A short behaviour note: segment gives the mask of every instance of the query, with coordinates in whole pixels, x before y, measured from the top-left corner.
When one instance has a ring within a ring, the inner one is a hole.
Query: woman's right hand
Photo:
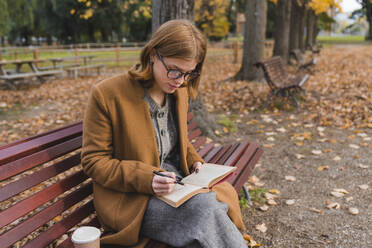
[[[174,190],[175,186],[176,176],[174,172],[161,172],[164,174],[173,177],[171,178],[165,177],[157,175],[156,174],[153,178],[152,185],[153,191],[154,191],[156,195],[164,195],[170,193]]]

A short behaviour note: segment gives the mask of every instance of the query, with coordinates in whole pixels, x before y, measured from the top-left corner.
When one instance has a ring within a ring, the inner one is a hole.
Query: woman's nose
[[[175,79],[175,80],[178,85],[179,85],[183,84],[184,80],[184,76],[179,77],[181,78]]]

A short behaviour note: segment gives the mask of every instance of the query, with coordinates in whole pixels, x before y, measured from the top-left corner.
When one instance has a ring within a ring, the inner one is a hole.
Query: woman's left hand
[[[193,169],[192,172],[194,172],[198,173],[202,166],[202,163],[198,161],[199,162],[195,162],[193,165]]]

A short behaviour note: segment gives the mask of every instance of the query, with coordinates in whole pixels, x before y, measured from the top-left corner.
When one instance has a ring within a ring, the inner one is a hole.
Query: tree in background
[[[245,27],[243,49],[243,55],[241,67],[239,71],[234,78],[236,80],[258,80],[262,78],[262,73],[254,64],[263,59],[266,28],[267,10],[267,1],[257,0],[246,0],[245,13]]]
[[[286,64],[289,56],[289,48],[290,26],[291,8],[292,0],[278,0],[276,10],[276,17],[274,37],[274,56],[280,56]]]
[[[35,1],[21,0],[6,0],[9,19],[10,19],[8,24],[9,26],[9,40],[20,45],[27,45],[30,43],[30,39],[34,25],[34,16],[33,9],[35,9]]]
[[[368,32],[365,39],[368,40],[372,40],[372,0],[357,0],[362,6],[362,11],[364,15],[366,15],[369,26]]]
[[[152,0],[138,0],[136,1],[125,1],[123,4],[123,21],[120,25],[123,33],[124,31],[126,38],[130,41],[144,41],[149,39],[151,35],[152,27],[151,25],[152,21],[152,6],[151,8]]]
[[[338,8],[341,12],[342,10],[340,4],[342,0],[311,0],[308,4],[309,7],[307,11],[307,21],[306,25],[307,29],[306,36],[306,46],[313,46],[316,42],[316,38],[320,30],[318,26],[318,16],[323,13],[327,13],[328,10],[332,8]]]
[[[206,36],[211,40],[215,40],[217,41],[226,38],[228,34],[230,24],[227,17],[228,15],[227,11],[230,6],[229,0],[211,0],[213,1],[205,0],[195,0],[195,22],[199,29],[201,29]]]
[[[4,45],[4,35],[5,37],[8,32],[9,28],[9,22],[10,24],[7,6],[7,1],[0,1],[0,34],[1,44]]]
[[[290,23],[290,29],[289,48],[289,52],[295,49],[305,50],[304,39],[304,35],[306,16],[306,7],[308,0],[292,0],[291,16]]]
[[[152,0],[152,32],[154,33],[161,24],[169,20],[176,19],[186,19],[194,22],[194,0]]]

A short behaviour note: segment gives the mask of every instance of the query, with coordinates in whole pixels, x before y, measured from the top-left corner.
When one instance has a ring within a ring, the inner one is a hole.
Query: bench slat
[[[194,129],[198,128],[198,123],[194,121],[194,122],[189,123],[187,126],[188,131],[194,130]]]
[[[254,144],[250,144],[248,147],[244,152],[244,153],[236,164],[237,170],[233,171],[239,176],[235,178],[233,178],[234,180],[230,179],[230,181],[229,182],[237,188],[241,188],[240,184],[239,186],[238,183],[239,177],[241,177],[242,170],[247,170],[246,166],[249,164],[252,157],[256,152],[258,148],[257,144],[253,143]]]
[[[202,134],[201,130],[200,129],[196,129],[196,130],[191,131],[188,135],[189,140],[191,141]]]
[[[244,170],[244,171],[235,182],[235,184],[234,186],[237,190],[242,188],[242,187],[247,181],[256,164],[263,153],[263,150],[259,149],[258,149],[253,156],[250,161],[246,166]]]
[[[210,161],[210,163],[214,163],[217,164],[219,160],[224,154],[224,153],[230,149],[232,145],[225,145],[227,146],[222,146],[222,149],[216,154],[215,155]]]
[[[22,157],[36,152],[46,148],[62,142],[66,140],[74,138],[78,136],[81,136],[82,132],[82,125],[77,125],[67,129],[63,129],[58,132],[53,132],[47,135],[36,138],[32,140],[9,147],[5,149],[0,149],[0,166],[4,164]]]
[[[209,143],[205,145],[202,149],[198,151],[199,154],[202,158],[206,156],[206,154],[207,154],[214,148],[215,144],[213,143]]]
[[[206,140],[206,137],[204,136],[200,136],[202,137],[198,137],[196,141],[192,144],[195,149],[198,150],[200,146],[203,146],[201,145],[205,144]]]
[[[239,143],[238,143],[231,145],[231,147],[223,153],[219,160],[218,159],[217,164],[227,165],[226,162],[230,156],[232,156],[235,151],[239,146]]]
[[[191,121],[193,119],[194,115],[192,112],[188,112],[187,117],[187,122]]]
[[[49,201],[60,195],[66,191],[78,185],[84,181],[89,178],[81,171],[77,172],[77,173],[67,177],[64,179],[52,185],[22,201],[0,212],[0,228],[11,223],[15,220]]]
[[[56,239],[60,237],[64,234],[70,229],[76,225],[95,211],[94,208],[93,202],[91,199],[89,202],[73,212],[73,213],[66,217],[62,220],[57,223],[50,228],[39,235],[34,239],[27,243],[23,248],[45,247]],[[72,245],[68,247],[73,247],[71,240],[71,244]]]
[[[15,141],[5,145],[1,146],[0,149],[1,150],[17,145],[33,140],[37,138],[45,136],[53,133],[57,133],[61,131],[62,130],[73,128],[75,126],[82,126],[82,122],[78,122],[69,125],[58,128],[47,132],[34,135],[31,136],[20,140]]]
[[[0,201],[6,200],[13,196],[17,195],[17,194],[30,188],[63,172],[79,164],[80,164],[80,153],[79,153],[49,166],[34,173],[26,176],[20,179],[6,185],[0,188]]]
[[[222,146],[217,146],[219,147],[215,147],[204,157],[203,158],[205,161],[211,163],[211,159],[222,149]]]
[[[231,166],[235,166],[235,165],[237,161],[241,156],[241,155],[244,151],[248,145],[250,143],[247,141],[244,142],[239,144],[239,145],[236,150],[235,150],[233,154],[231,154],[225,163],[227,165]]]
[[[82,141],[81,137],[77,137],[73,139],[54,146],[19,159],[8,163],[4,165],[0,166],[0,180],[4,180],[20,173],[24,171],[61,156],[73,151],[81,147],[81,143]]]
[[[92,193],[92,185],[87,185],[70,194],[65,198],[60,200],[23,222],[19,225],[10,230],[4,234],[0,236],[0,247],[7,247],[11,245],[26,236],[30,233],[49,221],[63,212],[77,203],[81,201],[82,196],[87,197]]]

